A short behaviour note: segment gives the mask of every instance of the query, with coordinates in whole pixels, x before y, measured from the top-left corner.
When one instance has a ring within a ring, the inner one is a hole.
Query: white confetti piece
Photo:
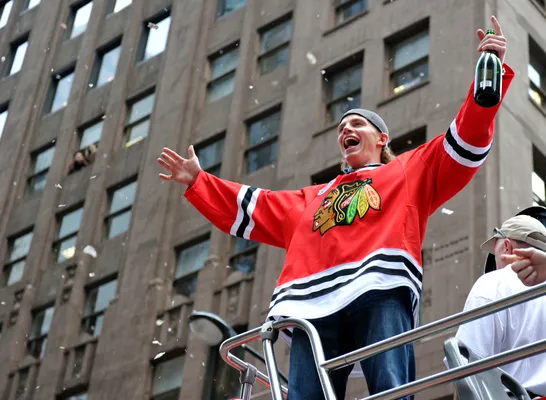
[[[152,344],[162,346],[162,345],[158,340],[154,340],[153,339]]]
[[[162,326],[164,322],[165,321],[161,319],[157,319],[159,320],[156,320],[156,326]]]
[[[149,22],[147,26],[147,27],[151,29],[156,29],[156,31],[159,27],[158,25],[151,22]]]
[[[83,253],[87,254],[94,258],[97,258],[97,253],[96,249],[92,246],[91,245],[87,245],[83,250]]]
[[[455,211],[446,208],[442,208],[441,211],[442,214],[448,215],[452,215],[454,212]]]
[[[59,189],[62,189],[62,186],[58,183],[54,185],[56,186],[55,187]]]
[[[156,355],[154,358],[154,360],[161,358],[165,353],[166,352],[161,352],[157,354]]]
[[[60,204],[59,203],[58,208],[62,208],[66,207],[66,204]]]
[[[307,60],[313,65],[315,65],[317,61],[316,57],[310,52],[307,52],[306,55]]]
[[[91,278],[95,276],[95,273],[94,272],[90,272],[88,275],[90,276],[88,277],[92,277]]]

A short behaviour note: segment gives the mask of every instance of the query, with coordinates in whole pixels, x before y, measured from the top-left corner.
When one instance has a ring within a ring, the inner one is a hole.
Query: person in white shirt
[[[464,309],[466,311],[528,289],[520,279],[509,263],[503,260],[503,255],[513,255],[515,249],[537,249],[546,252],[546,227],[535,218],[525,215],[520,215],[509,219],[503,223],[500,229],[495,228],[494,235],[480,247],[495,257],[488,257],[485,269],[485,274],[476,281],[467,299]],[[480,356],[484,358],[546,338],[546,297],[541,297],[461,325],[456,335],[462,342]],[[540,354],[535,356],[504,365],[502,369],[514,377],[533,396],[546,396],[546,354]]]

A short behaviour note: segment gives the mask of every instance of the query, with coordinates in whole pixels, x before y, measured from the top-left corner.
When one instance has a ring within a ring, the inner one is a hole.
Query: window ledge
[[[323,36],[326,36],[349,24],[362,17],[368,14],[369,10],[368,9],[355,15],[348,19],[323,32]]]
[[[313,139],[314,138],[320,136],[325,133],[337,127],[339,123],[335,122],[330,124],[321,130],[318,131],[312,134]]]
[[[380,107],[408,94],[414,91],[418,90],[427,85],[430,83],[430,80],[426,80],[398,94],[389,97],[384,100],[383,100],[377,104],[377,107]]]
[[[531,0],[531,2],[540,13],[546,18],[546,9],[542,6],[539,4],[538,4],[536,0]]]
[[[546,110],[535,102],[531,97],[531,96],[528,95],[528,98],[529,100],[533,105],[535,107],[542,113],[545,118],[546,116]]]

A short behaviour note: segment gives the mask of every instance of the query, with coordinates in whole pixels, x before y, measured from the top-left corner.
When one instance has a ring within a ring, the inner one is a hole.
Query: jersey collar
[[[356,172],[364,170],[368,170],[377,168],[385,164],[381,163],[369,163],[371,164],[366,164],[366,165],[360,168],[355,171],[352,167],[350,167],[343,169],[343,172],[347,174],[349,173]]]

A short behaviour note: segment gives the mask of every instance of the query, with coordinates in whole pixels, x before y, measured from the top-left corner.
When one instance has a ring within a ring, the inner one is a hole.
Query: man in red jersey
[[[485,109],[475,103],[471,86],[464,104],[447,131],[420,147],[393,159],[388,153],[389,132],[386,123],[376,114],[363,108],[346,111],[338,127],[338,146],[348,168],[328,184],[275,192],[220,179],[202,170],[192,145],[188,148],[189,158],[184,158],[166,147],[157,161],[169,174],[160,174],[161,179],[188,185],[185,196],[195,208],[220,229],[235,236],[283,248],[287,251],[285,263],[272,297],[268,318],[295,317],[308,319],[318,330],[328,359],[410,330],[418,323],[418,304],[422,286],[421,248],[428,218],[435,210],[460,191],[472,178],[488,154],[493,137],[495,117],[500,105]],[[415,362],[413,346],[406,344],[360,362],[371,395],[415,380]],[[324,398],[308,339],[304,333],[297,329],[292,332],[289,379],[289,400]],[[493,16],[492,22],[497,34],[486,36],[483,30],[478,31],[479,51],[496,51],[503,62],[507,44],[498,21]],[[348,376],[352,368],[344,368],[330,373],[338,399],[344,399]],[[503,97],[514,76],[512,69],[504,64]]]

